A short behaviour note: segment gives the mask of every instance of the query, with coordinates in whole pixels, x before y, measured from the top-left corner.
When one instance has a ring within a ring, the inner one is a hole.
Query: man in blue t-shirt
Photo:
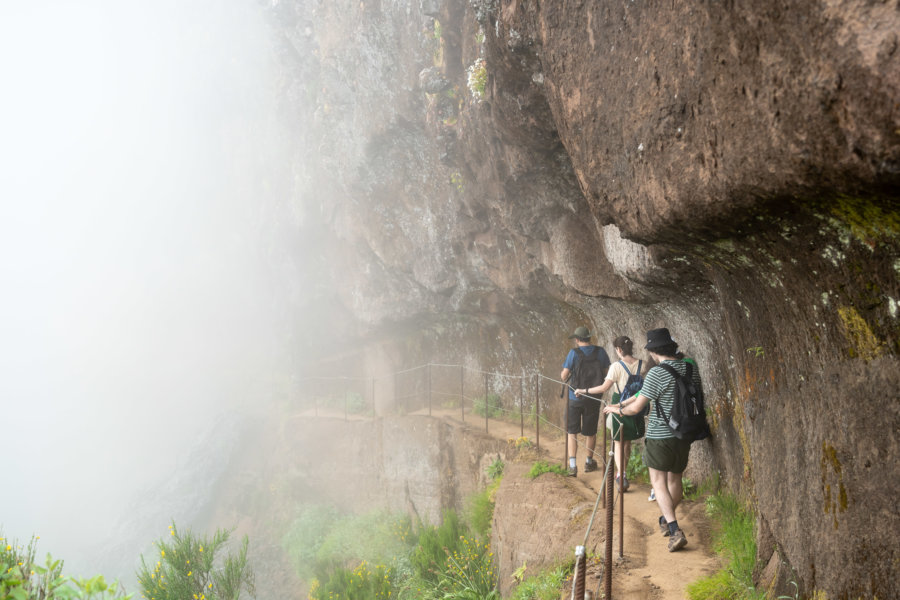
[[[565,360],[560,378],[568,384],[568,400],[566,429],[567,433],[568,467],[569,476],[577,476],[577,434],[584,435],[587,448],[587,455],[585,463],[585,472],[595,471],[598,463],[593,459],[600,411],[600,402],[591,398],[580,398],[575,396],[574,389],[592,387],[602,383],[610,365],[610,360],[605,349],[591,344],[591,334],[587,328],[579,326],[569,338],[576,340],[576,347],[570,350]]]

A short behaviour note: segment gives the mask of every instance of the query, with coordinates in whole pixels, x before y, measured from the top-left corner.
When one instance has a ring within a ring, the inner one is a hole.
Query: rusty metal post
[[[488,413],[489,415],[488,406],[488,375],[489,374],[485,373],[484,378],[484,400],[485,422],[485,430],[488,434],[489,423],[488,425]]]
[[[585,596],[586,580],[586,554],[584,546],[576,546],[576,567],[574,575],[573,588],[573,598],[576,600],[584,600]]]
[[[603,456],[607,456],[607,451],[608,441],[607,439],[608,435],[608,431],[606,425],[606,417],[601,410],[601,414],[603,422],[601,424],[603,428]],[[603,497],[602,507],[606,509],[606,494],[604,494]]]
[[[612,598],[611,590],[612,586],[613,519],[614,495],[614,455],[611,467],[607,469],[606,492],[605,496],[606,502],[606,517],[604,571],[604,597],[608,600]]]
[[[626,469],[626,465],[624,453],[624,421],[620,424],[619,431],[619,440],[620,444],[619,448],[621,455],[619,464],[621,469],[619,482],[622,487],[619,492],[619,558],[623,558],[624,530],[624,484]]]
[[[464,366],[460,364],[460,397],[461,419],[464,423],[465,420],[464,401]]]
[[[432,414],[432,385],[431,368],[431,364],[429,363],[426,368],[427,386],[428,413],[430,417]]]
[[[568,428],[569,400],[567,390],[564,395],[565,401],[564,422],[562,428],[564,432],[564,462],[563,460],[564,467],[568,467],[568,440],[569,434],[567,430]],[[577,439],[576,442],[577,445]]]
[[[536,432],[536,446],[539,451],[540,449],[540,383],[540,379],[536,374],[535,383],[535,398]]]
[[[524,439],[524,395],[523,391],[524,381],[524,372],[520,378],[519,395],[520,421],[520,437]]]

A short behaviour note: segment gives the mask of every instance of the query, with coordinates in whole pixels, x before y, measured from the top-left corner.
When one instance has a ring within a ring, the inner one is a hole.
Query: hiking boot
[[[653,488],[651,488],[651,490],[650,494],[648,498],[648,501],[656,501],[656,497],[655,492]]]
[[[570,477],[577,477],[577,466],[573,467],[569,467],[568,470],[567,475]]]
[[[616,476],[615,480],[617,489],[621,492],[625,492],[629,489],[630,485],[626,476],[621,482],[619,476]]]
[[[670,532],[669,532],[667,523],[664,516],[660,516],[659,521],[659,526],[662,533],[664,537],[670,536]]]
[[[681,549],[687,545],[687,540],[682,530],[679,527],[675,532],[670,538],[668,545],[668,551],[673,552]]]
[[[584,472],[586,473],[595,471],[598,469],[598,465],[596,461],[592,459],[587,459],[585,463]]]

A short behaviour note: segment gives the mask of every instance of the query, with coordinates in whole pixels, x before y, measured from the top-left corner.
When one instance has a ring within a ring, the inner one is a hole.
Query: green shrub
[[[572,572],[574,564],[560,565],[530,577],[525,577],[514,590],[510,600],[558,600],[565,582]]]
[[[473,402],[473,412],[481,417],[485,416],[485,406],[487,403],[488,418],[497,418],[502,415],[502,411],[500,403],[500,396],[492,393],[487,395],[487,402],[486,404],[484,396],[476,397]]]
[[[173,523],[170,527],[170,540],[162,539],[156,542],[159,549],[159,558],[148,567],[145,557],[141,556],[141,567],[137,574],[143,597],[157,600],[238,600],[244,592],[254,596],[254,577],[247,560],[248,538],[244,537],[240,548],[235,555],[229,552],[222,557],[220,553],[225,551],[230,535],[229,531],[219,530],[211,537],[195,537],[190,530],[182,534]]]
[[[471,496],[468,500],[468,505],[467,520],[471,529],[477,535],[487,539],[490,536],[493,513],[495,505],[495,495],[500,483],[500,479],[496,479],[484,489],[484,490]]]
[[[567,475],[567,470],[558,464],[550,464],[543,460],[539,460],[534,463],[526,476],[529,478],[533,479],[545,473],[555,473],[561,475]]]
[[[493,562],[493,555],[488,544],[482,544],[478,540],[461,536],[456,549],[447,553],[446,561],[440,572],[437,586],[432,596],[435,600],[500,600],[500,594],[496,591]]]
[[[344,568],[336,568],[329,573],[328,579],[323,582],[313,580],[307,597],[311,600],[347,599],[350,600],[385,600],[393,597],[393,583],[391,575],[391,569],[382,564],[372,567],[364,561],[351,571]]]
[[[337,510],[333,506],[315,505],[308,505],[298,510],[297,516],[289,526],[282,539],[282,544],[292,563],[298,575],[304,580],[308,580],[314,575],[315,558],[327,535],[334,524],[340,518]]]
[[[752,513],[743,506],[736,496],[722,491],[708,497],[706,501],[706,512],[715,522],[714,548],[726,560],[726,566],[715,574],[692,583],[687,588],[687,593],[692,600],[729,599],[738,600],[762,600],[766,595],[756,590],[753,584],[752,576],[756,565],[756,552],[755,521]]]
[[[436,584],[440,575],[441,568],[445,564],[448,553],[455,550],[459,541],[466,533],[465,528],[455,511],[450,510],[443,512],[443,523],[438,526],[424,526],[419,535],[418,544],[411,556],[410,561],[416,575],[425,582]]]
[[[108,584],[101,574],[89,579],[67,577],[62,575],[63,561],[53,559],[48,553],[44,567],[39,565],[35,561],[37,538],[32,538],[27,547],[20,546],[13,540],[7,540],[0,535],[0,600],[67,600],[72,599],[95,600],[130,599],[134,594],[124,595],[116,582]]]
[[[499,479],[502,475],[504,470],[505,464],[503,460],[498,457],[486,469],[486,473],[491,480]]]
[[[410,533],[410,520],[407,516],[394,515],[382,510],[376,510],[365,514],[348,516],[335,520],[316,551],[315,571],[320,582],[328,578],[322,574],[333,568],[345,568],[366,561],[371,564],[390,564],[395,557],[408,555],[411,546],[415,541]]]

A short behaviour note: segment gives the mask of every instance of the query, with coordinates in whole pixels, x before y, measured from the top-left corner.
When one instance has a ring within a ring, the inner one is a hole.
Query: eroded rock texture
[[[896,1],[723,2],[440,0],[284,0],[267,5],[284,59],[284,109],[296,125],[296,203],[302,247],[322,257],[304,273],[322,301],[308,308],[321,328],[306,343],[349,341],[360,346],[360,374],[377,375],[431,360],[557,376],[573,326],[588,323],[610,352],[614,337],[666,325],[700,365],[714,414],[715,439],[696,448],[691,467],[701,473],[717,470],[759,513],[761,585],[778,593],[822,591],[834,598],[900,596],[896,533],[900,528],[894,493],[898,479],[900,243],[900,10]],[[545,410],[558,418],[559,404]]]

